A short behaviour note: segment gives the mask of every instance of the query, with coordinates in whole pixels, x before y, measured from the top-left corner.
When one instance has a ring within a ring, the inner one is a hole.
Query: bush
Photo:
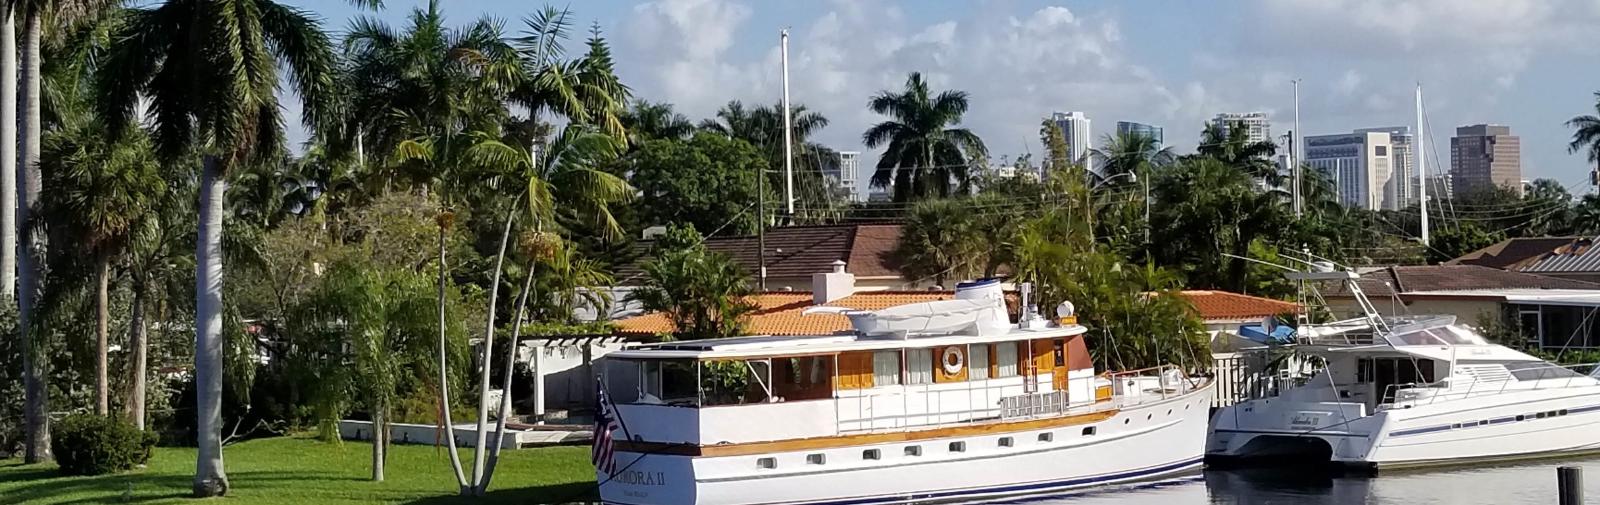
[[[124,471],[147,462],[159,436],[152,432],[140,431],[131,423],[122,419],[89,414],[75,414],[67,417],[53,427],[52,448],[57,462],[63,472],[70,475],[98,475]]]

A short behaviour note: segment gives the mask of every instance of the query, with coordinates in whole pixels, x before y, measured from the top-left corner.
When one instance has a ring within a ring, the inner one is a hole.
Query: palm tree
[[[167,189],[147,137],[140,135],[129,135],[116,140],[103,136],[104,126],[96,122],[86,122],[62,131],[54,132],[45,139],[42,171],[47,175],[46,186],[50,194],[55,195],[45,206],[49,215],[58,216],[56,225],[66,229],[65,236],[72,237],[92,259],[95,284],[96,325],[95,414],[109,415],[109,389],[107,360],[109,311],[108,290],[112,274],[111,267],[123,254],[137,223]]]
[[[815,223],[832,221],[842,215],[842,209],[847,203],[834,183],[823,176],[823,172],[838,163],[838,153],[809,139],[830,123],[823,114],[811,111],[803,104],[793,104],[791,108],[791,164],[794,173],[793,194],[797,210],[791,218],[795,223]],[[729,102],[716,113],[716,119],[702,120],[699,128],[746,142],[757,148],[768,162],[767,179],[764,183],[775,188],[783,188],[786,183],[786,175],[782,170],[784,163],[783,134],[783,111],[781,103],[747,109],[738,99]]]
[[[1121,132],[1114,135],[1106,135],[1101,143],[1103,147],[1090,150],[1091,155],[1100,168],[1100,175],[1108,179],[1126,173],[1133,173],[1139,178],[1149,177],[1152,168],[1169,164],[1177,158],[1171,147],[1164,147],[1153,137],[1147,134],[1132,132]]]
[[[1575,129],[1568,147],[1569,153],[1576,153],[1580,151],[1586,151],[1587,160],[1593,163],[1600,163],[1600,116],[1586,114],[1577,116],[1566,122],[1566,126]],[[1595,112],[1600,115],[1600,92],[1595,92]]]
[[[636,146],[649,140],[660,139],[670,139],[685,140],[694,133],[695,126],[688,118],[674,111],[672,104],[639,99],[633,102],[630,108],[621,115],[621,121],[629,133],[629,146]]]
[[[17,115],[17,54],[15,30],[15,1],[7,0],[0,4],[0,14],[4,19],[0,23],[0,295],[7,299],[15,297],[17,238],[16,211]]]
[[[1574,215],[1575,233],[1590,235],[1600,233],[1600,196],[1592,193],[1583,196],[1574,208]]]
[[[1269,141],[1250,142],[1247,128],[1240,122],[1225,126],[1217,122],[1211,122],[1203,129],[1201,142],[1197,149],[1199,155],[1215,159],[1248,175],[1264,181],[1273,186],[1279,186],[1281,177],[1274,162],[1270,159],[1276,152],[1276,145]]]
[[[951,195],[951,182],[964,184],[968,179],[968,160],[986,158],[987,151],[981,139],[965,128],[955,128],[969,107],[968,94],[962,91],[945,91],[934,96],[920,73],[914,72],[908,77],[903,92],[882,91],[869,101],[869,109],[892,118],[868,129],[863,135],[863,142],[870,148],[884,148],[871,182],[874,187],[892,188],[895,201],[908,201],[914,199]]]
[[[103,119],[116,128],[128,124],[141,97],[148,97],[154,144],[168,159],[178,159],[185,151],[201,153],[199,225],[196,248],[196,370],[198,454],[193,490],[197,496],[220,496],[228,491],[221,453],[222,333],[222,223],[227,173],[249,164],[268,163],[281,152],[283,138],[277,90],[279,68],[289,70],[288,82],[304,102],[303,119],[309,128],[328,123],[335,65],[330,43],[312,14],[268,0],[170,0],[158,6],[134,9],[117,33],[116,41],[102,68],[100,105]],[[209,40],[207,44],[192,44],[192,40]]]

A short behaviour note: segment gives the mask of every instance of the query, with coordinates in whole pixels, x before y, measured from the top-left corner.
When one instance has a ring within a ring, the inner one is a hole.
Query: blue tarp
[[[1262,324],[1252,324],[1250,325],[1242,325],[1239,329],[1239,335],[1252,341],[1264,344],[1290,344],[1294,342],[1295,330],[1292,326],[1281,325],[1275,326],[1269,333]]]

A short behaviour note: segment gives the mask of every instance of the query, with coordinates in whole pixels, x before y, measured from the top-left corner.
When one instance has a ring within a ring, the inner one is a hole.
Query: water
[[[1556,466],[1584,467],[1585,496],[1591,503],[1600,498],[1600,459],[1546,461],[1512,465],[1387,472],[1379,476],[1335,475],[1319,470],[1249,469],[1212,470],[1200,475],[1140,486],[1116,488],[1063,497],[997,502],[1010,505],[1181,505],[1202,504],[1225,505],[1340,505],[1361,503],[1408,505],[1458,504],[1551,505],[1557,503]]]

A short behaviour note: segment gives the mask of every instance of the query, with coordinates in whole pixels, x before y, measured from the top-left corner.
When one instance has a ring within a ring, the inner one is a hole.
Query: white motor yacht
[[[606,504],[651,505],[859,504],[962,501],[1021,495],[1048,494],[1092,486],[1160,478],[1199,469],[1212,388],[1209,379],[1189,378],[1176,366],[1097,375],[1085,345],[1085,328],[1069,317],[1051,321],[1025,314],[1020,325],[1008,322],[997,283],[963,285],[954,300],[905,305],[880,311],[847,313],[856,330],[848,334],[795,337],[760,336],[647,345],[612,353],[605,358],[604,390],[614,403],[614,448],[596,447],[600,496]]]
[[[1293,343],[1276,349],[1295,353],[1295,363],[1322,363],[1302,373],[1286,372],[1265,382],[1252,397],[1216,411],[1207,445],[1207,460],[1226,461],[1290,456],[1301,461],[1322,461],[1369,469],[1467,463],[1575,454],[1600,449],[1600,379],[1584,374],[1591,366],[1564,367],[1486,340],[1482,335],[1447,316],[1380,317],[1356,284],[1357,274],[1323,266],[1322,271],[1290,275],[1297,280],[1311,282],[1339,281],[1354,294],[1365,313],[1360,318],[1319,325],[1300,325]]]

